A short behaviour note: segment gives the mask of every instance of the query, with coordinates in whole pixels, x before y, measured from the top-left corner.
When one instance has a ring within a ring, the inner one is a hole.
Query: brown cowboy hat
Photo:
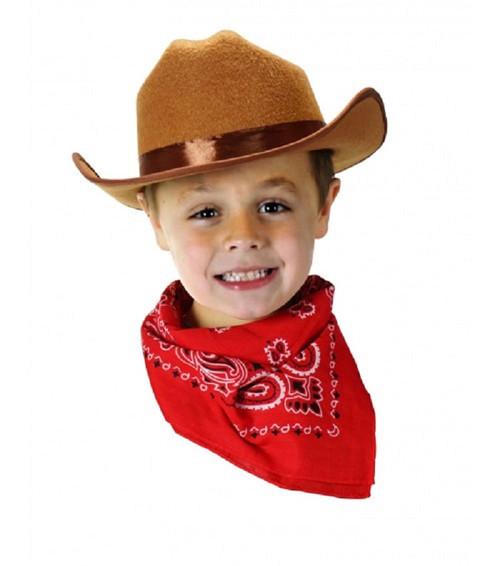
[[[140,176],[126,179],[102,179],[79,153],[73,153],[73,160],[82,175],[122,203],[134,208],[140,208],[136,198],[137,191],[149,184],[230,166],[291,151],[306,151],[329,148],[333,150],[334,169],[337,173],[356,164],[373,154],[384,142],[387,126],[383,102],[379,94],[370,87],[360,91],[334,120],[326,125],[306,76],[302,69],[250,43],[234,32],[222,31],[205,40],[198,41],[178,40],[171,43],[142,86],[137,96],[137,115]]]

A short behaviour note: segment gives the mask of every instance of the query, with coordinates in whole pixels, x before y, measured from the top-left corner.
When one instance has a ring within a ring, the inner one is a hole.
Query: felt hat
[[[372,88],[362,89],[333,121],[325,123],[306,75],[301,68],[253,44],[232,31],[222,31],[206,39],[198,41],[178,40],[172,42],[143,84],[137,96],[137,122],[140,175],[133,178],[119,179],[101,178],[79,153],[73,153],[73,160],[82,175],[122,203],[134,208],[140,208],[135,194],[145,185],[230,166],[291,151],[306,151],[329,148],[333,150],[333,160],[336,173],[352,166],[367,158],[379,148],[385,139],[387,125],[383,102],[379,94]]]

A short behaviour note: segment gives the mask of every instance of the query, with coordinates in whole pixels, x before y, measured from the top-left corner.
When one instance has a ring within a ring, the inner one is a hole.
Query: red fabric
[[[310,276],[290,305],[266,319],[230,328],[182,328],[181,316],[189,310],[192,300],[178,280],[168,286],[154,310],[145,319],[142,326],[143,350],[147,369],[155,396],[166,419],[177,433],[207,448],[249,472],[281,487],[347,498],[368,498],[374,479],[375,449],[375,417],[370,398],[362,383],[356,365],[331,311],[334,289],[331,284],[316,276]]]

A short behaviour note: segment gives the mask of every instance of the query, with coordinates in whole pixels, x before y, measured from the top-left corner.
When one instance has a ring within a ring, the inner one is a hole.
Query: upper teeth
[[[269,269],[261,269],[259,270],[243,272],[227,272],[221,275],[221,279],[225,281],[233,282],[240,281],[250,281],[264,277],[268,274]]]

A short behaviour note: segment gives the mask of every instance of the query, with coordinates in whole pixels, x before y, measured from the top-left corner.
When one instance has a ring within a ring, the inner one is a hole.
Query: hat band
[[[141,176],[173,169],[204,164],[259,153],[295,142],[313,133],[325,125],[323,121],[315,120],[313,121],[300,121],[277,124],[269,126],[236,131],[208,137],[200,138],[167,146],[152,150],[139,156],[140,172]]]

